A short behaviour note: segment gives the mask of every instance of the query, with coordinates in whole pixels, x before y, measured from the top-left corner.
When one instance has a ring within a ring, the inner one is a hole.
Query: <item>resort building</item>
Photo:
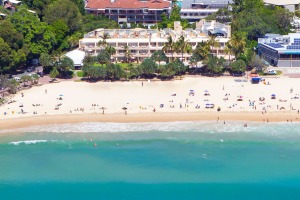
[[[182,19],[186,19],[191,22],[199,21],[199,20],[204,18],[211,14],[215,13],[216,12],[221,8],[225,8],[230,3],[232,3],[232,0],[182,0],[182,4],[180,14]]]
[[[278,6],[285,8],[291,12],[295,12],[296,10],[300,10],[299,9],[300,0],[286,0],[282,1],[278,0],[263,0],[265,4],[269,5],[273,5]]]
[[[88,13],[94,14],[98,16],[98,15],[102,15],[108,17],[108,18],[116,21],[120,24],[128,23],[128,25],[131,23],[141,23],[149,26],[154,25],[161,20],[161,13],[165,13],[169,16],[171,9],[171,2],[166,0],[86,0],[85,9]]]
[[[258,53],[261,57],[263,59],[273,66],[284,67],[300,67],[300,33],[290,33],[287,35],[272,34],[268,34],[263,38],[259,38],[258,41]]]
[[[106,40],[108,45],[114,47],[117,53],[112,56],[112,61],[120,62],[125,61],[129,51],[131,61],[139,62],[151,56],[153,52],[164,49],[163,48],[170,35],[175,43],[178,40],[180,36],[184,36],[185,40],[191,45],[192,49],[195,49],[198,43],[209,40],[209,35],[217,34],[216,40],[220,43],[220,47],[212,49],[214,54],[218,56],[224,55],[225,44],[229,39],[231,35],[231,27],[227,25],[221,24],[215,21],[205,21],[204,19],[196,23],[196,30],[190,29],[182,30],[182,27],[179,22],[174,22],[174,30],[170,29],[157,30],[153,29],[98,29],[84,35],[84,38],[79,41],[79,49],[84,51],[88,54],[96,56],[105,48],[97,44],[101,41],[104,34],[108,34],[110,38]],[[171,52],[165,53],[169,57],[173,57],[181,59],[182,57],[181,51],[171,53]],[[183,61],[187,62],[192,54],[184,53],[183,56]]]

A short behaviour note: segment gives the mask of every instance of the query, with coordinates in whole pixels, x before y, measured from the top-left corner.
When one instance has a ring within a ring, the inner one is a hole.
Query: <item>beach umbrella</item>
[[[274,94],[270,95],[273,96],[277,96]]]
[[[63,96],[63,94],[59,94],[59,96]]]
[[[104,114],[104,110],[107,108],[104,107],[99,108],[102,109],[102,114]]]
[[[127,107],[126,107],[121,108],[125,111],[125,115],[127,115]]]
[[[210,91],[206,90],[204,92],[206,93]]]

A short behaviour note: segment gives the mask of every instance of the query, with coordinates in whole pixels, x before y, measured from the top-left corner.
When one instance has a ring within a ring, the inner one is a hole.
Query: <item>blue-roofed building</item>
[[[289,33],[288,35],[270,34],[266,34],[265,37],[261,38],[258,39],[258,52],[259,56],[270,64],[274,66],[283,67],[300,67],[300,33]]]

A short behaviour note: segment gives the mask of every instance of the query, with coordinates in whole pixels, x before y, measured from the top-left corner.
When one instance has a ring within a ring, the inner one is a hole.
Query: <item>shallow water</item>
[[[174,122],[170,123],[88,123],[45,126],[14,130],[7,134],[3,130],[0,136],[0,199],[65,199],[86,199],[91,197],[106,199],[225,199],[298,199],[298,192],[300,188],[300,124],[294,123],[249,123],[247,128],[243,128],[243,122],[229,122],[225,124],[213,122]]]

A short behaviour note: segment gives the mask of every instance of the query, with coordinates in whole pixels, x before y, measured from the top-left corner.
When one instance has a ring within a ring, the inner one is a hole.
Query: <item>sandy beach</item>
[[[11,97],[12,103],[7,104],[0,107],[0,123],[1,129],[17,128],[34,125],[87,122],[97,121],[108,122],[138,122],[171,121],[220,120],[218,121],[235,120],[269,122],[287,121],[291,122],[298,121],[300,105],[299,95],[300,91],[300,79],[283,77],[265,77],[265,83],[253,84],[247,78],[225,77],[212,78],[204,77],[186,77],[182,80],[170,81],[144,81],[116,82],[100,82],[94,83],[66,81],[38,86],[22,91]]]

